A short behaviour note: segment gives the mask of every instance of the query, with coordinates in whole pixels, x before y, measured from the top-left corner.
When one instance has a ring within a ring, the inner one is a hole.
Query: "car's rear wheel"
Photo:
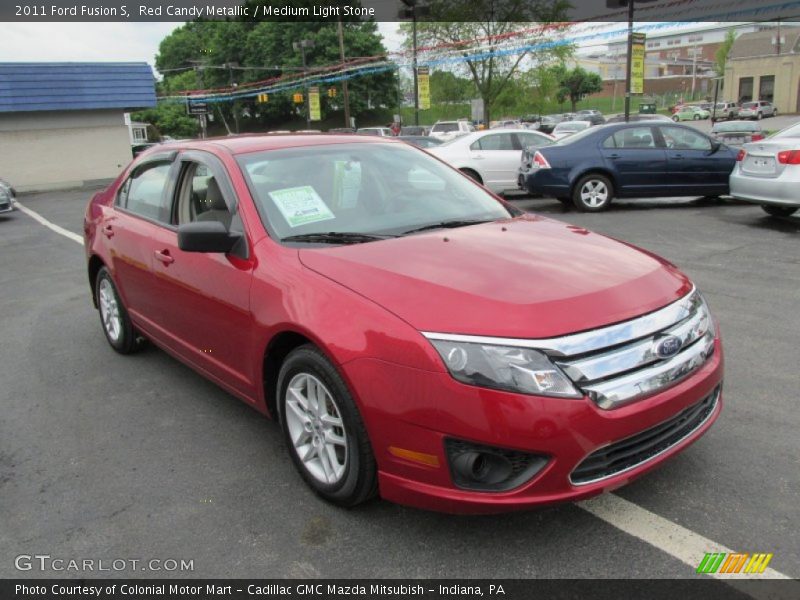
[[[778,110],[776,109],[774,109],[772,115],[772,117],[777,117],[778,115]]]
[[[676,115],[672,117],[672,119],[674,122],[678,122],[679,121],[679,117]]]
[[[613,198],[613,187],[611,181],[605,176],[598,174],[590,174],[581,178],[573,188],[572,200],[574,205],[580,210],[586,212],[598,212],[607,209]]]
[[[700,115],[698,114],[694,114],[693,116],[693,120],[700,120]]]
[[[122,354],[130,354],[141,348],[145,341],[137,333],[124,306],[113,281],[107,268],[102,266],[97,275],[95,288],[96,300],[104,333],[109,343],[113,349]]]
[[[483,184],[482,178],[480,176],[477,172],[471,169],[467,168],[461,168],[460,171],[478,183]]]
[[[279,409],[282,427],[291,458],[306,483],[317,493],[328,501],[344,506],[356,506],[377,494],[377,481],[375,461],[363,422],[353,399],[344,381],[332,363],[313,345],[304,345],[291,352],[282,365],[278,379]]]
[[[762,209],[769,215],[775,217],[786,217],[790,216],[795,213],[799,209],[796,207],[786,207],[780,206],[762,205]]]

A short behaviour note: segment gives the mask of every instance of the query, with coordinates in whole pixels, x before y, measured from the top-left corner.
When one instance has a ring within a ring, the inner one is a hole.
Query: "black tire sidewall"
[[[136,333],[119,293],[116,285],[107,267],[102,267],[98,273],[95,282],[95,293],[102,329],[105,337],[113,349],[122,354],[127,354],[133,352],[137,347]],[[100,282],[106,279],[110,284],[117,303],[121,324],[121,331],[118,339],[114,340],[109,336],[104,323],[100,309]]]
[[[315,346],[305,345],[294,350],[285,360],[279,372],[276,403],[281,427],[289,455],[298,471],[307,484],[318,494],[327,500],[343,506],[352,506],[361,502],[371,495],[365,487],[372,489],[375,476],[375,468],[374,461],[363,423],[353,398],[343,379],[331,362]],[[299,373],[306,373],[314,376],[324,384],[333,397],[343,422],[348,446],[345,472],[341,480],[334,484],[326,484],[316,479],[306,468],[296,451],[288,429],[285,417],[286,405],[286,391],[291,380]]]
[[[774,217],[786,217],[791,216],[799,209],[796,207],[787,207],[767,205],[762,205],[762,208],[767,215]]]

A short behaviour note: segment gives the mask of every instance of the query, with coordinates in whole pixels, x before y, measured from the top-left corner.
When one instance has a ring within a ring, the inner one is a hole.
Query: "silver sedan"
[[[14,208],[15,192],[13,187],[2,179],[0,179],[0,213],[11,212]]]
[[[730,193],[735,198],[761,205],[766,212],[773,216],[789,216],[800,208],[800,121],[765,140],[744,144],[738,155],[736,164],[730,176]]]

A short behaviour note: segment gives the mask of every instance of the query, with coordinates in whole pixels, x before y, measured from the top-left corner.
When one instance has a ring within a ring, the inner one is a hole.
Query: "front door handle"
[[[108,239],[112,238],[114,234],[113,227],[110,225],[106,225],[102,228],[102,232]]]
[[[481,160],[485,158],[482,154],[474,154],[473,153],[472,158],[476,160]]]
[[[175,259],[171,256],[168,250],[161,251],[154,251],[155,258],[161,262],[166,265],[173,263]]]
[[[608,156],[610,157],[608,158],[612,159],[616,159],[620,158],[620,155],[618,154],[612,154]]]

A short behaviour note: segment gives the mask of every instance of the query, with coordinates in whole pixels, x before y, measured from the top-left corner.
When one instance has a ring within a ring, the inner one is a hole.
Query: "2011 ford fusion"
[[[364,136],[244,136],[155,147],[138,157],[109,188],[92,197],[84,222],[88,278],[106,339],[118,353],[131,353],[147,339],[281,424],[292,461],[310,487],[331,502],[350,507],[377,495],[407,505],[450,512],[496,512],[589,497],[618,487],[653,469],[701,437],[720,414],[723,359],[718,328],[701,293],[675,266],[647,252],[578,227],[518,211],[448,165],[405,143]]]

